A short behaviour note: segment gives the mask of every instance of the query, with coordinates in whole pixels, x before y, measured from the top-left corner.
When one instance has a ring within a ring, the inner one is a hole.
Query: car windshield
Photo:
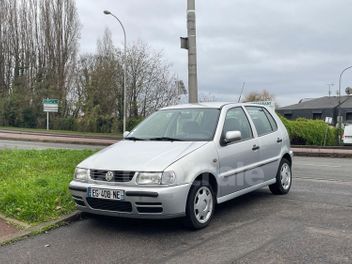
[[[161,110],[153,114],[136,127],[126,138],[128,140],[144,140],[167,141],[209,141],[213,139],[219,117],[220,111],[219,109],[204,108],[193,108],[191,109],[175,109]]]

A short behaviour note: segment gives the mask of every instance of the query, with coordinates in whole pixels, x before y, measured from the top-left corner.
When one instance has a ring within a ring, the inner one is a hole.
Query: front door
[[[253,179],[253,175],[256,165],[260,159],[258,139],[254,137],[253,131],[249,121],[243,108],[241,107],[235,107],[227,111],[222,133],[222,139],[218,147],[219,165],[219,197],[221,197],[248,187],[254,184]],[[241,131],[241,140],[227,144],[223,141],[227,131]]]

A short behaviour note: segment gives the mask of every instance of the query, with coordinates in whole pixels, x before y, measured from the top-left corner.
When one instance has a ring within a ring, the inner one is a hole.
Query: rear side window
[[[246,108],[256,128],[259,137],[273,132],[277,130],[277,125],[275,121],[268,111],[265,109],[261,107],[248,106]]]
[[[276,131],[278,128],[277,124],[275,120],[271,114],[264,108],[263,109],[274,131]]]

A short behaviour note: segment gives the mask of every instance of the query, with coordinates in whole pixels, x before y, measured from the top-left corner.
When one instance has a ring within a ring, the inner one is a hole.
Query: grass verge
[[[31,224],[35,224],[56,219],[61,216],[72,212],[76,208],[68,190],[68,185],[72,178],[75,166],[81,161],[94,153],[90,150],[0,150],[0,212],[6,216]]]

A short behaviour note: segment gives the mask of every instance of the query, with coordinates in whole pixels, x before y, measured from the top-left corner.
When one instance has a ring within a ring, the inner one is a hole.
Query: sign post
[[[46,111],[47,115],[47,130],[49,130],[49,113],[51,112],[56,113],[58,112],[58,108],[59,100],[57,99],[52,99],[46,98],[48,99],[43,99],[43,108],[45,113]]]
[[[49,130],[49,112],[47,112],[47,130]]]

